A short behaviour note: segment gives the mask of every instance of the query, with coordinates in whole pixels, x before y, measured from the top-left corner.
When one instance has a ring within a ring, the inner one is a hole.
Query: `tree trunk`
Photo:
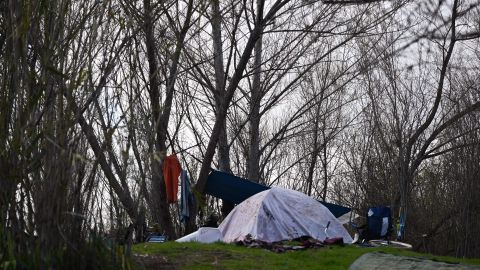
[[[211,163],[215,153],[215,149],[220,136],[221,128],[225,124],[228,108],[237,87],[242,78],[250,57],[255,46],[256,42],[261,35],[266,21],[271,20],[274,16],[287,2],[276,1],[270,10],[263,20],[256,22],[255,27],[252,31],[246,44],[245,45],[244,50],[235,69],[235,71],[225,92],[225,96],[220,105],[221,105],[217,113],[215,121],[205,153],[196,185],[195,184],[194,189],[199,194],[203,193],[210,170]],[[198,210],[197,206],[192,208],[190,219],[193,223]]]
[[[164,181],[162,164],[166,154],[166,150],[165,141],[161,139],[166,136],[162,134],[168,132],[160,129],[160,119],[161,115],[160,100],[160,94],[158,74],[158,67],[155,54],[154,27],[151,12],[151,7],[150,0],[144,0],[145,22],[145,29],[146,47],[149,70],[149,92],[152,114],[152,124],[155,138],[154,143],[154,153],[151,159],[152,181],[150,198],[152,198],[153,206],[152,213],[153,221],[159,225],[162,232],[167,234],[171,239],[176,236],[169,210],[169,206],[166,199],[166,190]],[[162,127],[168,126],[168,123],[163,123]]]
[[[262,56],[262,50],[263,40],[261,34],[256,42],[254,50],[254,70],[252,87],[251,91],[250,110],[249,121],[250,129],[250,133],[249,135],[250,139],[248,163],[247,166],[248,171],[247,178],[255,182],[260,182],[260,116],[260,109],[263,92],[261,88]],[[263,18],[263,6],[261,0],[257,0],[257,16],[256,21],[261,21]]]
[[[318,143],[318,128],[319,130],[318,123],[318,118],[314,119],[313,142],[313,147],[311,155],[310,161],[307,178],[306,181],[308,186],[307,187],[307,196],[311,196],[312,192],[313,182],[314,170],[316,165],[317,159],[320,149]]]
[[[323,185],[322,194],[322,201],[326,201],[327,194],[328,188],[328,169],[327,150],[327,140],[328,140],[325,133],[325,128],[326,122],[325,124],[325,119],[323,119],[323,127],[321,131],[322,133],[322,141],[323,139],[322,152],[323,157],[322,160],[322,165],[324,181]]]
[[[225,76],[223,58],[223,45],[221,33],[221,14],[218,0],[212,0],[212,31],[214,55],[215,83],[215,101],[216,111],[219,111],[223,100],[225,96]],[[226,121],[221,126],[218,143],[218,160],[219,170],[224,172],[231,173],[229,148],[228,141],[228,137]],[[230,212],[235,205],[225,200],[222,200],[222,207],[221,209],[224,219]]]

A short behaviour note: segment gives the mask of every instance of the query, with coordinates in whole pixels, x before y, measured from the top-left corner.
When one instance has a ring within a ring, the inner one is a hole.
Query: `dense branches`
[[[301,0],[157,1],[2,1],[0,7],[0,228],[21,240],[16,252],[27,250],[35,244],[49,248],[77,247],[98,230],[111,238],[124,238],[127,228],[136,228],[140,242],[145,227],[175,237],[203,223],[207,213],[217,213],[222,205],[227,205],[203,194],[211,167],[234,173],[268,185],[279,185],[299,190],[319,199],[336,201],[363,211],[365,207],[380,204],[390,205],[407,224],[405,237],[420,249],[463,256],[480,256],[478,244],[479,210],[478,111],[480,107],[479,82],[479,3],[474,1],[413,2],[409,1],[305,1]],[[196,200],[188,224],[180,222],[177,204],[167,204],[163,165],[164,157],[175,153],[191,177]],[[444,245],[425,245],[420,235],[432,242],[434,237],[443,234],[455,235]]]

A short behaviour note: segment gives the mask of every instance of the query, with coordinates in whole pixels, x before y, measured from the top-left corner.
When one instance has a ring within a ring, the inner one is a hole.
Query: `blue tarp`
[[[235,204],[239,204],[246,199],[264,190],[270,189],[270,187],[250,181],[246,179],[230,174],[212,169],[207,181],[205,189],[205,193],[210,195]],[[351,209],[343,206],[325,202],[320,202],[330,210],[335,217],[339,217],[351,211]]]
[[[227,201],[235,204],[239,204],[246,199],[262,191],[269,189],[270,187],[265,186],[227,173],[214,170],[212,170],[207,180],[207,183],[205,189],[205,193],[213,196]]]
[[[341,216],[350,212],[351,210],[351,208],[335,204],[322,201],[318,201],[328,208],[333,215],[337,218]]]

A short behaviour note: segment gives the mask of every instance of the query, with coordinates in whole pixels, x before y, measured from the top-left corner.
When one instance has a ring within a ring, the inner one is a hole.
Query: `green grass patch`
[[[366,253],[370,252],[379,251],[399,255],[426,258],[448,262],[457,262],[469,264],[480,264],[480,259],[461,259],[449,257],[442,257],[423,254],[405,250],[385,247],[379,248],[363,248],[355,246],[333,246],[320,248],[295,251],[288,251],[284,253],[275,253],[264,249],[243,247],[230,244],[219,243],[211,244],[166,242],[168,243],[146,243],[138,244],[133,247],[133,251],[137,254],[143,254],[140,260],[144,262],[144,266],[148,269],[270,269],[347,269],[357,258]]]

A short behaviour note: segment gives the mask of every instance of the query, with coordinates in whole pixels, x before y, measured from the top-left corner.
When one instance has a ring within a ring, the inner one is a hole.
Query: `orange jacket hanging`
[[[175,154],[166,157],[163,163],[163,174],[165,183],[167,198],[167,203],[173,203],[177,202],[178,182],[178,178],[181,172],[181,167],[179,162]]]

